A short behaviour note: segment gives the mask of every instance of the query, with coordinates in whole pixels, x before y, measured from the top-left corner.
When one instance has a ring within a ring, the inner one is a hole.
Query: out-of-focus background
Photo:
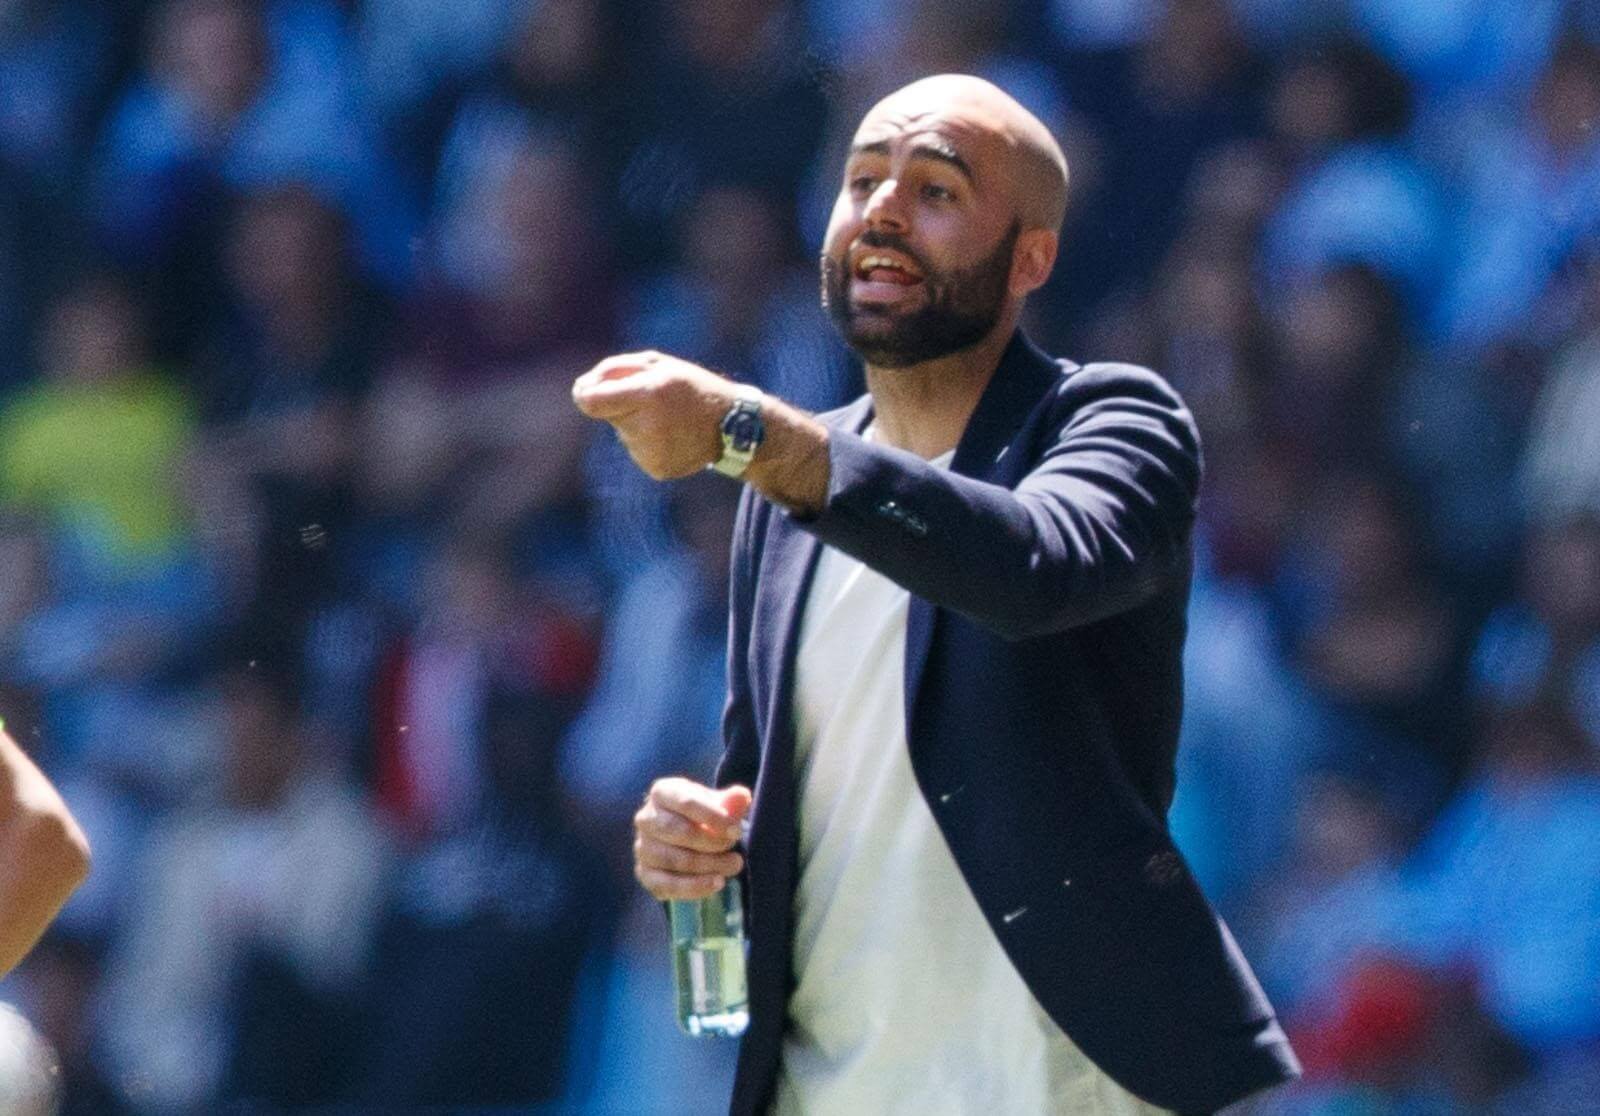
[[[571,379],[610,351],[658,346],[820,409],[856,394],[860,379],[816,307],[815,257],[848,134],[871,100],[913,76],[954,69],[996,79],[1056,129],[1073,164],[1073,197],[1058,274],[1030,307],[1034,335],[1056,353],[1151,364],[1185,392],[1208,450],[1175,831],[1265,981],[1307,1065],[1306,1082],[1254,1110],[1275,1113],[1585,1113],[1600,1091],[1600,8],[1574,0],[452,0],[163,0],[0,0],[0,712],[61,787],[96,849],[95,873],[38,952],[1,989],[59,1049],[70,1116],[478,1106],[579,1113],[709,1112],[728,1085],[732,1048],[675,1032],[664,921],[629,876],[629,816],[653,775],[710,772],[723,684],[725,547],[735,486],[714,479],[654,487],[567,400]]]

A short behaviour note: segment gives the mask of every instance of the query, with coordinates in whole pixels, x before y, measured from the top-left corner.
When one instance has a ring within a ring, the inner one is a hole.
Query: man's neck
[[[866,384],[873,400],[875,433],[882,442],[930,459],[955,448],[980,398],[992,378],[1016,327],[1014,321],[1002,321],[992,333],[970,349],[920,364],[896,368],[881,368],[868,364],[865,370]]]

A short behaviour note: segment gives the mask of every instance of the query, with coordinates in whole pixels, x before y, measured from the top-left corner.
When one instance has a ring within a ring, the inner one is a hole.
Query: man
[[[7,974],[32,948],[70,895],[86,877],[89,865],[88,842],[54,787],[8,734],[0,721],[0,978]]]
[[[747,810],[751,1025],[741,1049],[733,1112],[1208,1112],[1297,1073],[1295,1058],[1234,941],[1203,899],[1166,831],[1181,703],[1180,665],[1200,453],[1191,417],[1169,387],[1143,368],[1050,361],[1017,330],[1023,302],[1051,273],[1066,195],[1066,163],[1047,129],[1000,90],[973,77],[941,76],[913,83],[872,108],[857,130],[821,259],[826,309],[865,363],[869,395],[819,419],[657,352],[611,357],[578,379],[573,396],[587,415],[610,422],[638,465],[659,479],[714,466],[747,484],[735,530],[725,755],[714,790],[679,778],[655,782],[636,818],[635,875],[659,899],[703,898],[746,865],[735,845]]]

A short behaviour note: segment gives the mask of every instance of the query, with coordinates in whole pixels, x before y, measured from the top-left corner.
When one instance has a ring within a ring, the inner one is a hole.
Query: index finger
[[[692,821],[722,831],[738,825],[737,821],[722,805],[720,792],[682,777],[670,777],[658,780],[651,786],[650,799],[657,807],[677,813]]]

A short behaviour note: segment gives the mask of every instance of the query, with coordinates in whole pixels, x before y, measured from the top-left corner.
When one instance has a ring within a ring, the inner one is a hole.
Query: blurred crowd
[[[1051,352],[1150,364],[1178,386],[1199,416],[1207,453],[1175,833],[1260,972],[1306,1063],[1305,1081],[1254,1108],[1262,1113],[1578,1113],[1600,1092],[1600,8],[1573,0],[963,0],[0,0],[0,708],[10,729],[60,784],[96,848],[96,871],[37,954],[4,986],[61,1054],[67,1116],[506,1105],[531,1110],[678,1114],[725,1093],[732,1050],[674,1031],[664,921],[629,876],[629,817],[652,776],[708,773],[719,751],[729,522],[737,487],[714,477],[656,487],[569,405],[571,379],[608,352],[660,347],[820,410],[857,394],[861,377],[816,307],[815,255],[853,124],[876,97],[916,75],[961,70],[995,79],[1053,126],[1070,156],[1073,193],[1058,274],[1030,305],[1029,329]]]

